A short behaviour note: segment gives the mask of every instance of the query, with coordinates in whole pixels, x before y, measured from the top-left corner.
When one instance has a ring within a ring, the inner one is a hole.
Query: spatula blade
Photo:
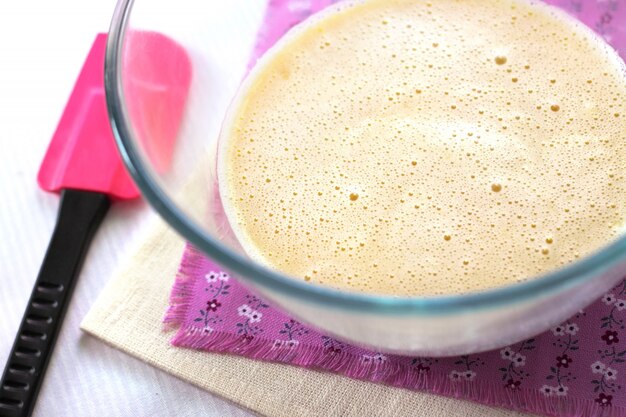
[[[38,179],[40,187],[48,191],[58,192],[62,189],[74,189],[101,192],[115,199],[130,199],[138,196],[139,192],[126,170],[116,147],[108,115],[104,90],[104,66],[106,46],[106,34],[99,34],[96,38],[79,76],[40,168]],[[123,84],[126,104],[133,132],[154,169],[161,174],[169,168],[192,78],[191,62],[184,48],[173,40],[159,33],[144,31],[129,31],[124,54],[132,54],[132,63],[123,68]]]

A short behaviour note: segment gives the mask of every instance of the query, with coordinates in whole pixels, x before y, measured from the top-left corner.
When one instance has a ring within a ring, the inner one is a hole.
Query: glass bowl
[[[222,121],[246,71],[266,5],[262,0],[233,0],[226,2],[198,0],[181,0],[175,3],[163,0],[120,0],[113,19],[108,41],[105,72],[107,102],[114,134],[125,162],[143,195],[166,222],[192,244],[253,290],[297,318],[335,337],[380,351],[418,355],[443,356],[472,353],[504,346],[534,335],[562,321],[591,302],[616,283],[626,272],[626,238],[622,237],[592,255],[558,270],[517,284],[471,294],[427,297],[393,297],[342,291],[306,283],[254,262],[241,250],[225,217],[220,200],[216,170],[217,143]],[[622,50],[625,26],[615,24],[622,11],[614,1],[568,0],[555,3],[584,21],[617,49]],[[291,0],[290,14],[300,18],[308,13],[313,0]],[[270,27],[261,36],[276,36]],[[285,1],[271,0],[277,6]]]

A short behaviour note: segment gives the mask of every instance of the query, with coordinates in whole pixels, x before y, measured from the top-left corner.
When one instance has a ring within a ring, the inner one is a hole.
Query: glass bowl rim
[[[510,305],[549,293],[563,291],[575,285],[591,280],[596,276],[626,259],[626,236],[621,237],[594,253],[564,267],[525,281],[474,293],[424,297],[399,297],[342,291],[328,287],[311,285],[262,266],[222,245],[183,213],[159,184],[144,161],[133,135],[130,121],[126,111],[121,71],[123,45],[130,17],[135,0],[118,0],[108,35],[105,64],[105,90],[108,113],[116,143],[126,166],[142,194],[165,221],[189,242],[219,264],[236,274],[239,279],[302,301],[348,311],[382,314],[431,316],[456,314],[465,311]]]

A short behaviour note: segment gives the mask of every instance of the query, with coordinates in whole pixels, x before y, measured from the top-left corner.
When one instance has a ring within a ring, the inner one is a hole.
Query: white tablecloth
[[[0,370],[4,366],[53,228],[58,205],[58,197],[40,191],[35,183],[37,170],[80,68],[96,33],[107,31],[116,0],[55,0],[5,1],[0,5],[0,350]],[[114,205],[92,244],[51,361],[35,412],[37,417],[100,416],[246,416],[251,415],[222,400],[121,353],[80,332],[79,323],[124,256],[129,256],[153,215],[143,201]]]

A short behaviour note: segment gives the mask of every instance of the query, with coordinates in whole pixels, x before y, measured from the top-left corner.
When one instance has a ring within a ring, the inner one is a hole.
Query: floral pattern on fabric
[[[601,298],[601,302],[610,310],[600,318],[600,347],[597,351],[598,360],[591,364],[591,371],[593,375],[591,382],[594,393],[598,393],[596,403],[603,407],[611,407],[615,395],[626,396],[623,386],[625,382],[618,382],[618,366],[622,373],[626,372],[626,343],[620,344],[620,333],[626,336],[624,308],[626,295],[626,279],[621,284],[614,288],[614,292],[608,293]]]
[[[173,304],[165,322],[175,322],[179,329],[172,341],[173,345],[210,351],[234,353],[256,359],[287,363],[341,373],[351,377],[413,389],[422,390],[528,411],[563,416],[626,416],[626,309],[621,307],[620,300],[626,299],[626,278],[590,306],[566,321],[533,338],[494,351],[451,358],[407,357],[365,350],[319,333],[285,314],[226,275],[215,280],[217,267],[192,247],[188,247],[178,281],[172,293]]]

